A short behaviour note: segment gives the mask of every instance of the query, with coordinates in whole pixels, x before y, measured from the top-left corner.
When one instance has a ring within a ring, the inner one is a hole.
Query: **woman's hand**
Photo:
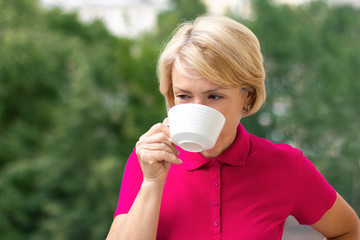
[[[143,181],[148,182],[165,183],[166,179],[171,163],[177,164],[181,164],[183,162],[176,157],[179,153],[175,146],[170,139],[170,131],[168,126],[162,123],[158,123],[150,128],[150,130],[140,137],[140,138],[136,145],[136,153],[140,163],[142,169],[143,175]],[[167,120],[166,118],[164,122]]]
[[[127,214],[121,214],[116,217],[113,222],[107,239],[156,239],[163,188],[171,163],[178,164],[183,162],[176,157],[179,153],[170,139],[170,132],[168,126],[159,123],[150,128],[151,129],[140,138],[136,145],[136,153],[143,172],[143,182],[135,200],[130,210]],[[167,121],[165,118],[164,124]]]

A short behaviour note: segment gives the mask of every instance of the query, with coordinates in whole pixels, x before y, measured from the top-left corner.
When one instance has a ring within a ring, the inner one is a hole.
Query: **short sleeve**
[[[311,225],[315,223],[320,220],[323,215],[332,207],[336,199],[337,194],[333,187],[329,184],[321,174],[315,167],[312,162],[302,155],[302,151],[298,159],[298,166],[299,170],[298,179],[298,184],[294,206],[293,211],[293,215],[297,220],[301,224]]]
[[[121,185],[118,203],[116,210],[114,214],[114,219],[118,214],[128,213],[138,193],[142,183],[143,179],[141,168],[136,155],[135,150],[130,156],[125,167]]]

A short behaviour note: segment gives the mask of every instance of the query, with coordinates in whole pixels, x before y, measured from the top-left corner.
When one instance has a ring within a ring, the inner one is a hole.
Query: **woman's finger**
[[[150,151],[145,149],[142,149],[138,151],[143,164],[151,164],[149,165],[159,162],[164,161],[176,164],[180,164],[183,162],[173,154],[166,151],[160,150],[154,150]]]
[[[147,137],[155,134],[161,132],[165,133],[169,138],[170,136],[170,132],[169,127],[162,123],[158,123],[154,125],[145,133],[145,134],[140,137],[140,139],[145,138]]]
[[[144,145],[146,146],[149,145],[156,144],[150,148],[153,150],[159,150],[164,149],[167,147],[172,150],[173,154],[178,155],[179,155],[179,151],[176,148],[174,144],[173,144],[168,136],[168,135],[163,132],[159,132],[152,135],[145,137],[140,138],[137,144],[136,143],[136,148],[138,148]]]
[[[174,154],[175,156],[179,155],[179,152],[173,144],[168,142],[159,142],[161,143],[157,143],[147,144],[142,147],[142,148],[147,150],[151,150],[166,151],[170,153],[170,154]]]

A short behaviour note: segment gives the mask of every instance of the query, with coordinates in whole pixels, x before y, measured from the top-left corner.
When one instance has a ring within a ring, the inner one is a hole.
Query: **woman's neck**
[[[200,153],[205,157],[211,159],[215,158],[220,155],[232,145],[235,140],[237,135],[237,131],[235,131],[234,134],[222,134],[220,135],[218,140],[214,147],[212,149],[203,151]]]

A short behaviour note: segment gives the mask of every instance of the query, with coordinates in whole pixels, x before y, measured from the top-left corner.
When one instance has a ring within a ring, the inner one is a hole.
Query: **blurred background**
[[[299,0],[203,0],[76,0],[0,0],[0,238],[8,240],[27,239],[104,239],[109,229],[116,206],[124,165],[138,138],[151,126],[166,116],[164,100],[159,91],[155,72],[157,59],[166,39],[180,21],[192,19],[206,12],[226,14],[247,25],[259,37],[265,59],[267,94],[267,101],[258,114],[245,119],[243,123],[249,132],[276,142],[285,142],[301,149],[334,187],[359,213],[360,209],[360,43],[360,5],[358,0],[335,0],[321,1]]]

